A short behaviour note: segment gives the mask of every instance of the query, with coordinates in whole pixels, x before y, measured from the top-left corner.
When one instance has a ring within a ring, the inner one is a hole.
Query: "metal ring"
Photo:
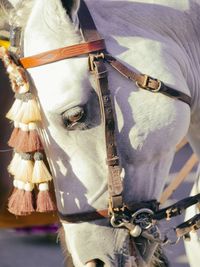
[[[142,213],[146,213],[152,215],[155,213],[150,209],[146,208],[141,208],[143,209],[140,209],[134,213],[132,215],[132,219],[135,219],[138,215]]]
[[[118,223],[116,223],[116,220],[114,215],[113,215],[110,220],[111,225],[115,228],[119,228],[124,226],[124,222]]]

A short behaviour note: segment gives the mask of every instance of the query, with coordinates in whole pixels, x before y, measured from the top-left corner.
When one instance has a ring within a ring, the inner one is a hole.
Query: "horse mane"
[[[0,30],[7,30],[9,27],[9,25],[20,27],[24,28],[26,24],[27,20],[32,8],[34,1],[32,0],[21,0],[14,8],[8,1],[2,0],[0,0]]]

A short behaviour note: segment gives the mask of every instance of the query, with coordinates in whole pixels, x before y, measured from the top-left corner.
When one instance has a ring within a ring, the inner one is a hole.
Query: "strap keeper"
[[[112,196],[110,197],[109,206],[109,214],[113,214],[113,212],[117,212],[122,211],[124,210],[125,206],[123,203],[123,200],[122,195],[117,195],[119,196],[115,195],[117,196]]]

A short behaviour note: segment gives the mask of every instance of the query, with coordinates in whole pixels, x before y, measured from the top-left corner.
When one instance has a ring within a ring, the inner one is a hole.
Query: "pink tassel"
[[[15,215],[19,216],[23,215],[23,213],[21,203],[22,203],[25,191],[24,190],[24,184],[23,182],[14,180],[14,184],[15,188],[12,195],[11,196],[8,201],[8,208],[9,212]]]
[[[33,186],[33,185],[29,183],[25,183],[21,181],[14,180],[13,182],[14,188],[13,192],[9,199],[8,204],[8,208],[9,212],[17,216],[25,216],[30,214],[35,211],[34,206],[33,196],[32,192],[34,187]]]
[[[39,212],[49,212],[56,211],[56,207],[54,203],[50,194],[49,189],[48,183],[43,183],[39,184],[39,192],[37,198],[37,207],[36,211]]]
[[[34,188],[33,184],[29,183],[26,183],[24,187],[25,192],[24,195],[21,205],[22,213],[24,215],[29,215],[33,212],[35,211],[34,206],[33,189]]]
[[[15,147],[18,151],[25,153],[31,152],[29,150],[29,129],[28,124],[19,123],[21,124],[19,124],[20,126],[20,130],[17,137],[18,137],[18,141]]]
[[[39,151],[43,150],[43,146],[40,139],[37,129],[37,125],[34,123],[29,123],[29,141],[28,145],[30,153],[31,152]]]
[[[37,128],[37,124],[35,123],[23,124],[25,123],[14,122],[15,127],[8,142],[9,146],[10,146],[21,152],[26,153],[35,152],[44,150],[38,133]]]
[[[8,143],[9,146],[15,148],[18,142],[18,135],[20,130],[19,125],[19,123],[18,122],[14,122],[14,128],[9,140]]]

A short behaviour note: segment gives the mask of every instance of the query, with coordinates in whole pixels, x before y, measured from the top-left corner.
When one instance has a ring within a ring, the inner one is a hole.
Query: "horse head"
[[[109,170],[106,161],[106,145],[96,82],[88,67],[88,55],[81,56],[66,59],[28,69],[33,89],[38,98],[42,115],[42,138],[53,176],[58,209],[61,215],[70,215],[107,209],[108,203],[107,179]],[[111,95],[116,126],[115,135],[120,164],[123,170],[120,175],[123,183],[123,198],[126,203],[159,200],[174,154],[176,145],[185,135],[188,129],[190,117],[189,105],[159,93],[155,94],[142,89],[132,82],[126,79],[108,65],[109,87]],[[184,75],[184,66],[179,67],[182,57],[179,48],[167,33],[164,39],[162,30],[170,27],[173,20],[177,17],[181,18],[182,12],[162,5],[162,0],[158,6],[132,1],[98,1],[92,0],[86,2],[100,33],[104,39],[108,51],[132,70],[145,73],[157,78],[171,87],[189,95],[189,91]],[[111,228],[107,219],[95,220],[89,222],[67,223],[62,221],[65,232],[65,240],[72,257],[75,266],[82,266],[94,259],[99,259],[107,266],[150,266],[149,258],[153,255],[157,246],[142,239],[133,239],[126,228]],[[23,12],[29,13],[24,24],[23,43],[23,52],[26,57],[67,46],[71,46],[84,41],[79,26],[78,12],[82,1],[36,0],[27,2],[27,9],[15,1],[9,1],[16,6],[14,13],[18,17],[23,16]],[[171,15],[172,21],[159,16],[166,9]],[[154,17],[157,13],[157,25]],[[149,13],[149,8],[154,11]]]

